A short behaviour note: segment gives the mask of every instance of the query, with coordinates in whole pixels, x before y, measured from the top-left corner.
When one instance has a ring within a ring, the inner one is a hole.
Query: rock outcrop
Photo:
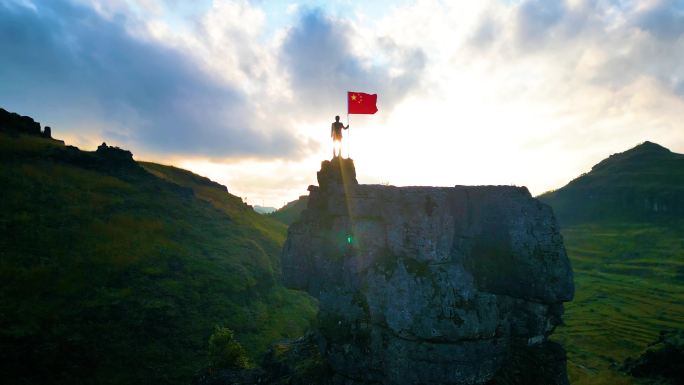
[[[134,159],[130,151],[102,143],[95,152],[83,151],[73,146],[67,146],[63,148],[56,148],[47,155],[53,159],[80,167],[117,176],[126,179],[131,179],[128,177],[143,176],[148,174]]]
[[[28,116],[23,116],[16,113],[12,113],[0,107],[0,132],[7,132],[17,134],[17,133],[38,136],[42,136],[47,138],[51,138],[51,128],[48,126],[41,132],[41,126],[39,122],[34,121],[34,119]]]
[[[309,201],[299,220],[290,226],[282,258],[283,279],[288,287],[305,290],[319,299],[320,351],[335,373],[339,384],[459,384],[512,383],[510,374],[501,371],[516,371],[516,362],[530,351],[543,350],[559,366],[541,380],[547,383],[567,383],[563,349],[546,340],[561,321],[563,302],[572,300],[574,291],[572,270],[551,208],[531,197],[526,188],[507,186],[402,187],[357,184],[353,160],[336,158],[323,162],[318,177],[319,186],[309,186]]]
[[[624,363],[621,369],[634,377],[650,380],[649,384],[674,385],[680,385],[684,384],[684,367],[681,362],[684,362],[684,330],[668,330],[666,331],[661,331],[658,339],[649,345],[646,351],[636,358],[627,358]]]

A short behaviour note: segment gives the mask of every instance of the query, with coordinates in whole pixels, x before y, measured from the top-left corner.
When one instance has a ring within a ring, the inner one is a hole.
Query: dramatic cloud
[[[562,74],[576,86],[583,86],[587,80],[599,86],[609,86],[615,89],[627,87],[645,76],[655,79],[664,87],[681,94],[682,80],[684,76],[684,6],[678,1],[654,1],[634,3],[583,1],[574,2],[529,0],[509,7],[491,6],[482,18],[471,41],[472,48],[490,47],[488,60],[503,59],[509,64],[533,59],[535,65],[554,65],[554,75]]]
[[[319,9],[301,11],[299,23],[288,32],[282,47],[281,60],[289,75],[293,90],[310,110],[322,109],[331,110],[339,107],[345,91],[350,90],[366,91],[380,94],[382,105],[385,110],[391,110],[406,94],[412,88],[418,86],[426,63],[426,56],[422,49],[405,47],[400,46],[389,37],[380,38],[374,35],[366,36],[362,34],[347,20],[334,19],[327,16]],[[370,52],[365,52],[365,58],[353,51],[352,41],[369,40]]]
[[[107,18],[90,8],[61,0],[55,0],[31,7],[9,2],[0,2],[0,45],[4,52],[0,59],[0,102],[22,113],[48,117],[58,121],[77,120],[97,123],[103,130],[102,137],[115,139],[118,143],[131,144],[153,151],[217,157],[247,155],[270,157],[295,154],[297,142],[283,130],[275,128],[265,131],[261,129],[267,122],[260,122],[244,93],[219,77],[208,74],[191,54],[133,34],[126,29],[126,25],[135,23],[122,14]]]
[[[204,0],[192,3],[174,0],[0,0],[0,105],[57,126],[56,135],[68,131],[131,148],[140,157],[185,166],[227,184],[231,192],[248,197],[252,203],[278,205],[305,193],[322,158],[329,156],[329,128],[333,115],[345,113],[345,90],[378,92],[380,112],[371,116],[352,116],[351,148],[360,182],[373,183],[449,185],[460,184],[515,184],[528,186],[534,194],[561,186],[608,155],[650,140],[684,153],[681,114],[684,109],[684,4],[679,0],[575,0],[397,1],[300,0],[290,3],[247,0]]]

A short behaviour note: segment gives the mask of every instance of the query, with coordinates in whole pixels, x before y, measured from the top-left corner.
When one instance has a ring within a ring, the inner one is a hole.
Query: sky
[[[308,185],[315,184],[320,162],[332,156],[330,125],[336,114],[347,124],[346,91],[378,93],[378,114],[350,116],[343,152],[355,160],[358,182],[400,185],[452,185],[507,184],[526,186],[534,196],[561,187],[607,156],[650,140],[679,153],[684,152],[684,1],[507,0],[461,1],[360,1],[196,0],[0,0],[0,107],[31,117],[52,128],[54,136],[85,150],[93,150],[102,142],[131,150],[135,158],[182,167],[226,185],[230,192],[253,204],[277,207],[306,193]]]

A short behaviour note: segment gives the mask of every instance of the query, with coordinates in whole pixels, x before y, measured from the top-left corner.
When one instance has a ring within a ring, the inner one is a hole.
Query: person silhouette
[[[341,156],[341,147],[342,133],[342,129],[348,129],[350,125],[344,126],[340,121],[340,116],[335,116],[335,122],[332,123],[331,128],[331,136],[333,140],[333,158],[336,156]],[[335,154],[337,149],[337,155]]]

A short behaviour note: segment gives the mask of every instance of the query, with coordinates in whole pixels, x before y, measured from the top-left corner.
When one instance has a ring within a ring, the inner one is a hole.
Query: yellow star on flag
[[[347,91],[347,109],[349,114],[374,114],[378,111],[377,106],[377,94],[369,94],[361,92],[357,92]]]

